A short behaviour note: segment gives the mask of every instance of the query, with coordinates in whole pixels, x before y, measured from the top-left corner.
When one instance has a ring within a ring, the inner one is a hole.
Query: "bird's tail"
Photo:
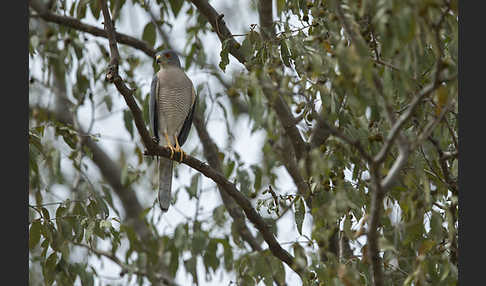
[[[172,175],[173,169],[173,161],[163,157],[159,157],[159,185],[158,198],[160,207],[163,212],[166,212],[170,206],[171,196]]]

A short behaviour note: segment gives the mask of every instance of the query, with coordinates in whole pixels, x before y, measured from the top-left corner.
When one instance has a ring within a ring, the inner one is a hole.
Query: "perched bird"
[[[180,162],[183,160],[184,152],[181,148],[188,136],[191,126],[196,103],[196,96],[192,81],[190,80],[181,67],[178,55],[173,50],[165,50],[156,54],[156,63],[160,66],[160,70],[154,75],[151,86],[149,106],[150,128],[155,140],[164,146],[170,148],[171,152],[170,158],[172,159],[175,151],[180,153]],[[173,165],[173,160],[161,157],[159,159],[159,184],[158,199],[161,210],[166,212],[170,206]]]

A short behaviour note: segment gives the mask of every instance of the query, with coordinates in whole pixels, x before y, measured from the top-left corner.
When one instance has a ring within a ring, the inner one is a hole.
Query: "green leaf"
[[[156,37],[156,30],[155,26],[152,22],[148,22],[143,31],[142,38],[145,41],[151,46],[153,47],[155,45]]]
[[[186,187],[187,193],[188,191],[189,197],[190,199],[195,198],[197,198],[198,184],[200,175],[201,174],[197,173],[193,175],[191,179],[191,185],[188,187]]]
[[[252,255],[251,260],[252,258],[252,262],[256,275],[262,277],[271,277],[272,272],[270,268],[269,262],[266,258],[265,252],[260,252],[255,254],[255,256]]]
[[[77,6],[76,13],[76,17],[79,19],[85,18],[86,14],[87,5],[87,1],[80,1]],[[74,4],[73,5],[74,7]]]
[[[277,0],[277,16],[281,16],[280,15],[285,7],[285,2],[287,1],[283,0]]]
[[[41,142],[41,138],[35,134],[34,134],[29,131],[29,145],[32,144],[38,151],[42,153],[43,151],[42,143]],[[30,149],[30,146],[29,147]]]
[[[224,264],[225,268],[227,271],[231,271],[232,270],[234,265],[233,258],[233,253],[232,248],[229,243],[228,239],[226,237],[226,239],[221,241],[221,243],[223,246],[223,250]]]
[[[304,202],[302,198],[299,198],[296,202],[294,206],[294,216],[297,227],[297,229],[300,235],[302,235],[302,227],[305,215],[305,207]]]
[[[42,215],[45,220],[50,220],[50,218],[49,211],[44,207],[41,208]]]
[[[235,161],[232,161],[232,160],[228,162],[229,163],[225,165],[225,177],[228,178],[229,178],[229,177],[232,173],[234,169],[235,165]]]
[[[307,261],[304,248],[298,243],[294,243],[293,246],[294,254],[295,258],[295,262],[299,267],[306,268],[307,266]]]
[[[105,103],[108,110],[110,112],[112,111],[113,103],[112,99],[110,95],[106,95],[103,99],[104,104]]]
[[[269,255],[270,263],[274,279],[279,282],[279,285],[285,285],[285,278],[286,274],[285,273],[285,269],[282,261],[271,255]]]
[[[29,231],[29,249],[31,250],[39,243],[41,236],[41,225],[40,220],[35,220],[32,224]]]
[[[206,234],[203,231],[199,230],[200,231],[196,231],[193,235],[193,238],[191,246],[192,253],[195,254],[200,254],[206,248],[207,240]]]
[[[90,221],[87,228],[86,229],[85,236],[85,240],[89,242],[91,241],[91,238],[93,234],[94,229],[96,225],[96,223],[93,219],[92,221]]]
[[[56,252],[53,252],[48,258],[45,263],[45,267],[44,265],[43,270],[44,281],[46,285],[50,285],[54,282],[55,274],[55,268],[57,260],[57,256]]]
[[[169,0],[172,11],[174,15],[174,17],[177,17],[183,5],[184,1],[185,0]]]
[[[252,192],[251,188],[251,184],[249,175],[246,169],[241,168],[237,168],[236,171],[236,178],[237,180],[240,184],[240,189],[242,193],[249,197],[250,197]]]
[[[197,256],[192,256],[191,258],[184,261],[184,265],[187,272],[188,272],[192,275],[193,279],[193,281],[196,281],[197,277],[196,267],[197,261]]]
[[[81,281],[81,285],[86,286],[93,286],[94,284],[94,275],[91,274],[84,269],[86,268],[82,268],[82,270],[78,272],[80,273],[78,274]]]
[[[251,168],[253,169],[255,178],[254,181],[254,186],[255,192],[259,192],[257,191],[261,188],[262,182],[262,174],[263,176],[262,170],[259,166],[255,165],[252,165]]]
[[[217,255],[217,249],[218,241],[214,239],[211,239],[206,249],[203,257],[203,261],[207,272],[210,268],[211,269],[215,272],[216,272],[219,266],[220,262]]]
[[[174,232],[173,239],[174,246],[177,248],[183,248],[187,240],[187,225],[185,224],[179,224],[176,228]]]
[[[233,219],[231,226],[231,236],[234,243],[239,247],[243,248],[244,246],[243,241],[240,234],[238,225]]]
[[[222,45],[222,49],[220,53],[221,60],[219,64],[219,67],[225,72],[226,67],[229,63],[229,59],[228,55],[229,51],[230,43],[229,39],[227,39],[223,41]]]
[[[56,252],[52,252],[47,259],[45,263],[45,266],[49,269],[54,270],[54,268],[56,265],[57,260],[57,256]]]
[[[97,192],[93,192],[93,194],[96,200],[98,209],[98,213],[100,213],[102,219],[107,219],[109,216],[109,209],[105,201],[101,195]]]
[[[213,209],[213,216],[212,216],[216,224],[221,227],[223,226],[226,220],[225,217],[225,213],[226,207],[223,205],[221,205]]]
[[[177,248],[175,247],[171,247],[170,252],[170,258],[169,269],[169,273],[173,276],[175,276],[176,273],[178,268],[179,268],[179,252]]]
[[[286,43],[286,40],[281,40],[280,43],[280,48],[282,60],[286,67],[291,67],[290,54],[289,50]]]
[[[112,226],[111,222],[108,220],[101,220],[99,224],[100,228],[103,228],[110,229]]]
[[[39,170],[36,158],[36,156],[31,153],[33,152],[29,152],[29,170],[32,170],[35,174],[39,174]]]
[[[251,42],[250,37],[248,34],[243,41],[240,49],[242,53],[245,57],[247,60],[253,53],[253,46]]]
[[[96,19],[99,19],[101,8],[100,10],[100,6],[99,1],[90,1],[89,6],[91,11],[93,15]]]
[[[124,110],[123,115],[123,116],[125,127],[130,134],[132,139],[134,138],[133,127],[133,117],[130,111],[131,110]]]
[[[59,206],[56,211],[56,219],[60,219],[64,214],[67,210],[66,207],[62,206]]]

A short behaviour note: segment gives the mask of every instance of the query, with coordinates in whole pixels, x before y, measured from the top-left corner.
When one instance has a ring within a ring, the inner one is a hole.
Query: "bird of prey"
[[[154,75],[151,86],[149,106],[150,128],[155,140],[164,146],[170,148],[171,152],[171,160],[176,152],[180,153],[180,162],[183,160],[184,152],[181,148],[188,136],[191,126],[196,103],[196,95],[192,82],[182,69],[178,56],[173,50],[165,50],[156,54],[156,62],[161,69]],[[163,157],[159,157],[159,185],[158,198],[160,207],[163,212],[167,211],[169,207],[171,198],[171,193],[173,161]]]

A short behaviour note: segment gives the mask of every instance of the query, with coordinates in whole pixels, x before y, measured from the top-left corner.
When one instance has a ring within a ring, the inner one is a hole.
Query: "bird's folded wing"
[[[159,133],[158,127],[159,123],[158,118],[157,98],[158,98],[157,94],[158,86],[158,79],[157,74],[155,74],[152,81],[151,86],[149,105],[149,112],[150,128],[154,137],[160,140],[158,132]]]

